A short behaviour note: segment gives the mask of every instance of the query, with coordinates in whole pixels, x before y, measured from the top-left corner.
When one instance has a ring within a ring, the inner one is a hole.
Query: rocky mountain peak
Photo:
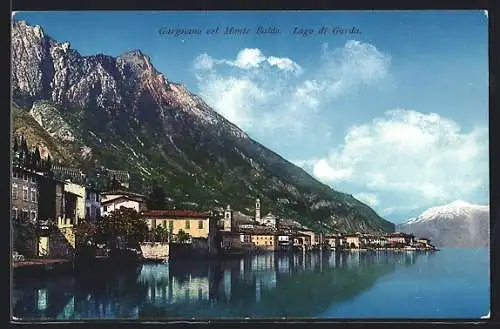
[[[51,152],[62,154],[82,168],[93,168],[97,165],[130,171],[133,189],[144,191],[153,182],[161,182],[169,191],[169,196],[178,207],[189,207],[204,210],[213,208],[215,200],[241,210],[253,208],[256,194],[260,196],[263,206],[262,213],[271,212],[277,216],[299,219],[305,225],[313,225],[315,221],[330,222],[330,228],[339,231],[379,230],[394,231],[394,225],[378,216],[373,210],[352,197],[331,189],[317,181],[301,169],[250,138],[239,128],[227,120],[181,83],[170,82],[154,68],[149,57],[139,50],[128,51],[117,57],[102,55],[82,56],[68,44],[57,42],[24,22],[12,31],[12,70],[13,100],[27,112],[19,114],[18,130],[23,131],[32,126],[37,127],[32,135],[46,139]]]

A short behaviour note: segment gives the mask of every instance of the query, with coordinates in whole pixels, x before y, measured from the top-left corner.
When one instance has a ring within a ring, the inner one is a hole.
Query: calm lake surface
[[[332,252],[283,255],[271,253],[256,255],[239,260],[211,262],[178,261],[167,264],[146,264],[112,273],[101,273],[97,267],[94,273],[78,276],[60,276],[50,279],[14,279],[13,294],[13,316],[24,320],[135,319],[142,320],[231,318],[269,318],[276,317],[299,318],[436,318],[479,318],[488,313],[490,302],[489,249],[443,249],[434,253],[402,252],[398,253]]]

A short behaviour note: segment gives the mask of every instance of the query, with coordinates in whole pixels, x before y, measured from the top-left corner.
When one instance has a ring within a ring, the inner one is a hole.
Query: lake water
[[[380,318],[407,319],[424,318],[428,319],[459,318],[477,319],[488,313],[490,302],[489,249],[444,249],[434,253],[403,252],[399,253],[333,252],[284,255],[269,253],[251,256],[243,259],[214,262],[175,261],[168,264],[146,264],[113,273],[101,273],[97,267],[95,273],[78,276],[61,276],[50,279],[14,279],[13,294],[13,316],[24,320],[135,319],[142,320],[232,318],[248,317],[253,318],[330,318],[339,319]]]

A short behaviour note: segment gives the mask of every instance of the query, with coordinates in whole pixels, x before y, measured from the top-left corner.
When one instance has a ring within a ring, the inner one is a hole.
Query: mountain
[[[24,21],[14,21],[12,25],[12,91],[14,104],[22,110],[22,114],[14,117],[15,134],[32,126],[38,133],[29,135],[28,142],[43,144],[52,157],[64,165],[76,165],[85,170],[99,166],[130,171],[130,187],[144,194],[153,181],[164,186],[170,206],[197,209],[210,209],[229,205],[251,216],[256,198],[261,198],[262,213],[272,212],[283,217],[294,218],[313,228],[323,226],[330,231],[350,232],[355,231],[394,231],[394,225],[378,216],[373,210],[350,195],[336,191],[314,179],[304,171],[252,139],[243,131],[220,115],[196,95],[192,93],[182,84],[172,82],[154,68],[149,57],[138,50],[129,51],[117,57],[98,54],[94,56],[82,56],[67,42],[61,43],[46,35],[39,26],[32,26]]]
[[[489,206],[478,205],[474,205],[461,200],[457,200],[449,204],[437,207],[430,208],[417,217],[409,220],[405,223],[401,224],[395,228],[399,231],[409,233],[414,233],[415,235],[430,238],[435,246],[457,246],[480,247],[489,246]]]

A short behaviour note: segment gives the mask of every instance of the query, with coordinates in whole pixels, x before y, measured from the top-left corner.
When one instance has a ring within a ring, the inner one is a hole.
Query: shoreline
[[[127,267],[153,263],[166,263],[180,261],[175,259],[158,260],[145,258],[129,260],[122,260],[110,259],[106,257],[98,257],[87,262],[79,264],[72,259],[34,259],[18,262],[13,262],[12,267],[13,276],[17,278],[32,277],[41,277],[72,274],[81,274],[86,273],[97,266],[102,270],[113,270]],[[193,261],[222,261],[243,258],[250,255],[255,255],[265,253],[288,254],[300,254],[314,252],[332,252],[337,253],[368,252],[372,253],[381,252],[387,253],[416,252],[432,252],[439,251],[439,249],[410,250],[406,249],[347,249],[337,250],[327,249],[321,250],[318,249],[314,250],[299,251],[291,250],[254,250],[235,255],[219,255],[205,258],[195,257],[183,259]]]

